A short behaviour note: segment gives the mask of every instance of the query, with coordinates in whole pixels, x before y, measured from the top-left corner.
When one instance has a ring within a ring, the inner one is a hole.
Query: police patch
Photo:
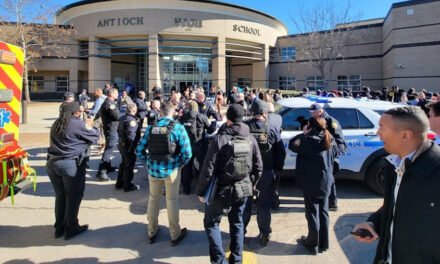
[[[137,125],[136,121],[132,120],[132,122],[131,120],[129,124],[131,127],[135,127]]]
[[[117,107],[113,104],[112,104],[108,107],[112,110],[115,110],[116,108]]]
[[[332,127],[335,129],[339,128],[338,127],[338,124],[337,123],[333,121],[332,123]]]

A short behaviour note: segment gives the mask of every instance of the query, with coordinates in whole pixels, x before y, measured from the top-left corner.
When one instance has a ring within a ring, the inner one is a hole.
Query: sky
[[[299,10],[309,10],[326,0],[221,0],[218,2],[225,2],[251,8],[268,14],[278,19],[285,24],[291,34],[298,33],[291,18],[298,15]],[[350,4],[350,10],[353,15],[362,20],[385,17],[392,4],[398,2],[402,2],[403,0],[333,0],[333,2],[345,7],[348,1]],[[61,7],[77,1],[75,0],[49,0]]]

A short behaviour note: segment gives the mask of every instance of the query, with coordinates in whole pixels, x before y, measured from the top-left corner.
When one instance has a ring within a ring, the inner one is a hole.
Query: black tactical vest
[[[166,126],[161,127],[157,126],[153,126],[150,128],[149,135],[148,146],[149,158],[156,161],[165,161],[171,159],[173,154],[176,152],[176,143],[171,141],[171,134],[176,122],[172,121]]]
[[[258,144],[260,152],[262,156],[266,156],[269,152],[270,151],[272,146],[269,142],[269,134],[268,123],[266,120],[263,127],[259,129],[250,126],[250,132],[255,138]]]
[[[223,181],[230,182],[236,182],[241,180],[249,176],[251,172],[252,160],[252,144],[248,137],[236,136],[228,136],[228,143],[225,147],[226,149],[224,154],[222,153],[223,162],[220,162],[221,169],[222,173],[221,177]]]

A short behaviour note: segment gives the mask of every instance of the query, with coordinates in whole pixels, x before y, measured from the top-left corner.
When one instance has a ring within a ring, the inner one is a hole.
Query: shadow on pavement
[[[350,233],[353,229],[356,224],[367,221],[368,216],[372,213],[367,213],[363,214],[349,214],[343,215],[337,219],[334,227],[334,231],[336,235],[339,244],[350,263],[363,264],[367,264],[373,263],[374,258],[377,245],[377,242],[371,244],[363,243],[358,242]]]

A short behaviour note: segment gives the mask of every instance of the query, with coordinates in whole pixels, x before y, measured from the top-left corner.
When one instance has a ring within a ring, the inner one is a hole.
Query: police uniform
[[[209,134],[214,132],[216,127],[216,122],[211,123],[206,116],[194,111],[185,110],[184,114],[179,118],[179,122],[184,126],[188,134],[191,143],[192,153],[193,154],[189,163],[185,165],[182,169],[182,173],[181,178],[183,190],[184,194],[189,194],[191,190],[191,185],[193,177],[198,169],[193,169],[195,159],[199,159],[199,163],[205,153],[201,153],[201,146],[206,130]]]
[[[148,112],[147,116],[147,120],[148,126],[155,125],[157,120],[158,119],[160,115],[159,111],[155,110],[157,109],[152,109]]]
[[[327,129],[332,135],[335,140],[337,147],[338,156],[344,155],[346,151],[346,145],[341,126],[337,120],[331,117],[325,110],[321,117],[325,119],[327,124]],[[337,210],[337,195],[335,181],[334,179],[331,188],[331,192],[329,198],[329,206],[330,210]],[[336,156],[334,167],[333,165],[334,171],[332,172],[332,176],[339,171],[339,161]]]
[[[275,171],[275,181],[273,189],[272,202],[272,208],[275,209],[279,208],[280,202],[279,195],[279,191],[280,173],[283,170]],[[281,115],[278,114],[273,112],[270,112],[268,116],[268,120],[270,125],[274,128],[277,134],[281,134],[282,130],[282,119]]]
[[[213,106],[209,103],[205,102],[203,103],[197,102],[199,106],[199,111],[200,113],[205,115],[209,118],[213,118],[217,121],[221,121],[222,119],[220,115],[217,111],[214,110]]]
[[[254,118],[245,122],[249,126],[250,132],[255,138],[258,144],[263,163],[263,172],[261,178],[256,186],[257,192],[256,202],[257,208],[257,220],[260,233],[260,242],[264,247],[269,242],[271,230],[271,215],[272,199],[275,182],[275,171],[282,171],[286,154],[280,131],[269,122],[269,120],[263,120]],[[252,110],[253,114],[268,114],[268,106],[263,100],[256,100],[252,106]],[[247,200],[247,202],[243,217],[246,228],[251,217],[253,198]]]
[[[305,211],[306,217],[308,224],[308,235],[300,238],[296,241],[303,245],[313,254],[327,250],[329,247],[329,225],[328,200],[331,186],[334,181],[333,175],[333,163],[337,153],[335,141],[332,137],[331,149],[327,150],[323,147],[324,143],[324,131],[312,130],[307,135],[300,134],[291,139],[289,143],[289,149],[293,152],[297,153],[296,168],[296,179],[304,195]]]
[[[260,178],[263,166],[259,149],[254,137],[250,135],[248,126],[242,122],[244,114],[244,109],[237,104],[233,104],[228,108],[227,117],[234,124],[227,126],[226,124],[221,127],[210,145],[205,158],[197,186],[197,195],[203,197],[209,189],[210,183],[217,181],[215,190],[211,189],[212,197],[205,206],[204,227],[208,237],[210,258],[211,263],[226,263],[225,256],[222,244],[221,232],[219,226],[223,214],[228,216],[230,231],[230,246],[231,254],[229,258],[229,263],[241,263],[244,238],[243,212],[248,197],[252,196],[252,178],[255,182]]]
[[[77,117],[72,117],[66,129],[64,136],[56,134],[52,127],[50,134],[50,146],[48,150],[48,158],[46,166],[47,172],[54,189],[56,197],[55,202],[55,237],[60,237],[64,234],[67,239],[87,229],[87,227],[78,225],[78,211],[83,197],[85,186],[86,163],[88,159],[86,155],[89,146],[97,141],[99,136],[98,130],[93,128],[86,128],[84,121]]]
[[[138,97],[134,101],[137,107],[137,111],[136,116],[139,120],[139,123],[136,136],[137,141],[141,140],[140,139],[141,134],[141,130],[143,126],[144,120],[147,116],[148,112],[146,102],[142,99]]]
[[[137,145],[138,141],[137,137],[138,123],[138,118],[130,114],[128,114],[121,117],[118,128],[119,141],[118,148],[122,159],[119,168],[118,173],[118,177],[115,186],[117,190],[123,188],[125,192],[136,190],[139,188],[135,185],[131,183],[134,176],[134,167],[136,160],[136,156],[135,152]]]
[[[106,141],[105,149],[98,168],[98,172],[96,176],[98,179],[106,181],[109,179],[106,172],[113,172],[116,168],[111,166],[111,162],[112,154],[116,147],[118,142],[118,135],[117,130],[120,117],[120,112],[118,108],[117,102],[114,101],[108,98],[106,99],[101,107],[100,114],[102,121],[104,134]]]

